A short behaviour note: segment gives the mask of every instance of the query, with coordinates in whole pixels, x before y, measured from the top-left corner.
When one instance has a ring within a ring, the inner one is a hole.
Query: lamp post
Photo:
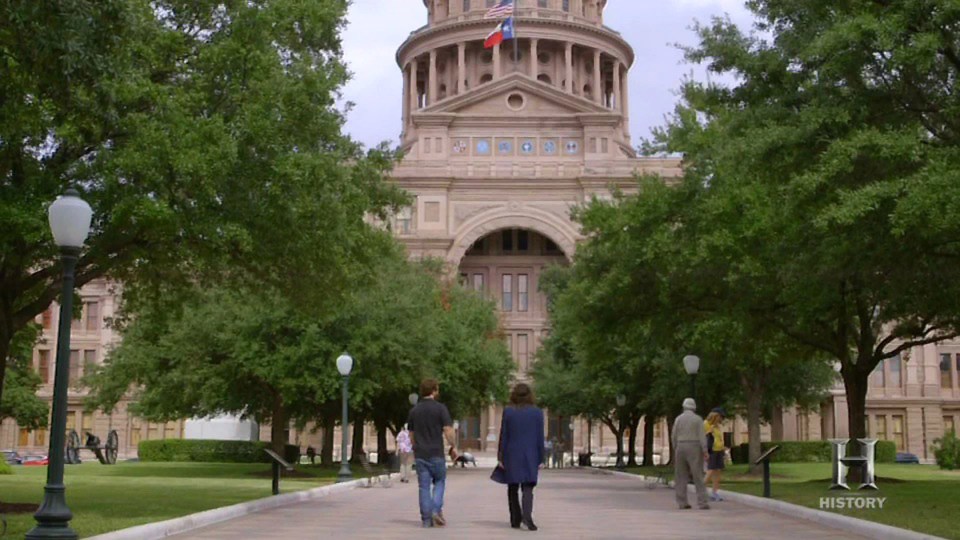
[[[700,364],[700,357],[693,355],[688,355],[683,358],[683,362],[685,370],[690,377],[691,390],[690,391],[690,397],[696,399],[696,378]]]
[[[342,435],[341,458],[341,467],[337,479],[338,483],[352,480],[352,473],[349,465],[348,446],[349,434],[348,411],[348,385],[349,377],[353,364],[353,358],[346,353],[344,353],[337,358],[336,362],[337,368],[342,377]]]
[[[55,374],[47,483],[44,489],[44,498],[35,516],[37,526],[26,534],[27,539],[55,538],[60,539],[77,539],[77,534],[68,525],[73,516],[65,501],[64,468],[65,437],[69,375],[70,334],[75,276],[75,269],[81,249],[89,233],[92,216],[92,210],[75,189],[68,189],[66,193],[51,204],[48,213],[49,222],[55,242],[60,247],[63,277],[60,314],[58,326],[57,351]]]
[[[418,402],[420,396],[416,393],[410,393],[408,397],[409,402],[412,407],[416,406]]]
[[[615,467],[618,469],[626,468],[623,460],[623,431],[624,427],[623,418],[623,408],[626,403],[626,397],[621,394],[616,397],[616,402],[618,409],[617,413],[618,419],[619,431],[617,443],[617,461]]]

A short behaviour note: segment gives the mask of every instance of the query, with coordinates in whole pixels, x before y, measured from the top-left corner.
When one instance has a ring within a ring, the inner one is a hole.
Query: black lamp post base
[[[25,538],[29,540],[38,539],[66,539],[75,540],[79,535],[68,526],[73,516],[66,504],[65,497],[65,485],[47,485],[44,489],[45,493],[43,502],[34,516],[38,525],[26,534]]]
[[[348,466],[343,466],[340,470],[337,477],[337,483],[348,482],[354,480],[352,473]]]

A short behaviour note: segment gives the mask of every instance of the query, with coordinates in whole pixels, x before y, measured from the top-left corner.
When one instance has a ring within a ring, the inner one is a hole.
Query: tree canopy
[[[131,400],[133,413],[158,421],[230,413],[272,423],[274,446],[283,447],[285,428],[291,420],[301,425],[314,420],[330,427],[339,414],[340,378],[333,359],[346,350],[356,359],[351,377],[351,416],[374,421],[378,428],[396,430],[406,419],[408,396],[425,376],[436,377],[442,384],[444,399],[454,413],[472,411],[504,395],[513,364],[498,332],[498,323],[492,304],[465,290],[449,288],[437,279],[436,264],[409,263],[386,251],[372,283],[345,296],[342,306],[321,319],[302,312],[287,298],[267,288],[199,291],[176,312],[165,303],[139,314],[125,329],[121,344],[111,352],[100,372],[84,380],[93,389],[89,406],[110,410],[126,395]]]
[[[77,287],[103,276],[123,283],[125,302],[137,303],[181,286],[228,279],[266,284],[318,312],[335,304],[345,278],[359,279],[380,242],[363,220],[366,215],[384,216],[405,199],[381,179],[394,157],[382,148],[366,151],[341,133],[344,117],[335,104],[348,73],[342,58],[340,37],[348,4],[347,0],[228,2],[173,0],[74,0],[55,2],[20,0],[0,5],[0,212],[0,392],[12,338],[58,296],[61,278],[58,256],[46,223],[45,207],[68,187],[75,187],[94,209],[93,229],[77,268]],[[311,267],[309,277],[282,269]]]

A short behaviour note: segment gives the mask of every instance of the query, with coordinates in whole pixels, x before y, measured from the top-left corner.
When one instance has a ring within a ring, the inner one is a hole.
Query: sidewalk
[[[736,539],[748,538],[833,539],[861,538],[807,521],[755,509],[732,502],[714,503],[710,511],[677,510],[672,489],[647,489],[642,482],[587,470],[544,470],[536,494],[534,518],[543,537],[569,539],[685,538]],[[360,489],[310,502],[254,514],[171,538],[188,539],[282,538],[289,539],[325,538],[390,539],[423,538],[489,539],[515,538],[528,532],[510,529],[507,516],[506,488],[489,480],[490,469],[471,469],[450,469],[444,513],[449,523],[446,528],[420,529],[415,479],[408,484],[394,483],[393,487]]]

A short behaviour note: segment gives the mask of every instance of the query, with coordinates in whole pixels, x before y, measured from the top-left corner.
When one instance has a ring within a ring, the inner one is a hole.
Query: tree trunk
[[[321,464],[325,466],[333,466],[333,452],[335,444],[335,421],[331,418],[325,418],[322,420],[323,430],[321,456]]]
[[[0,329],[0,404],[3,404],[3,393],[9,352],[12,344],[12,334],[4,330]],[[55,364],[51,364],[52,368]]]
[[[364,441],[364,426],[365,420],[361,417],[358,416],[354,419],[353,426],[351,456],[350,462],[359,462],[360,458],[365,456],[365,452],[363,447]]]
[[[619,421],[615,422],[611,419],[604,418],[603,422],[611,431],[614,434],[617,445],[617,455],[618,457],[622,456],[623,449],[622,432],[622,422]]]
[[[761,437],[760,433],[761,423],[761,414],[762,394],[760,388],[762,381],[759,375],[752,374],[748,377],[745,377],[746,381],[748,436],[748,452],[750,467],[750,473],[759,470],[759,466],[754,463],[761,456]]]
[[[642,466],[649,467],[654,465],[653,457],[655,426],[658,419],[654,418],[647,414],[644,419],[643,459],[642,460]]]
[[[387,456],[389,451],[387,445],[387,424],[377,425],[377,450],[378,456],[377,460],[379,466],[387,463]]]
[[[628,460],[627,465],[631,467],[637,467],[636,453],[637,430],[641,417],[638,415],[634,415],[630,420],[630,431],[628,451]]]
[[[857,365],[845,364],[840,371],[843,378],[848,407],[848,426],[850,442],[847,446],[847,456],[861,455],[860,446],[856,439],[866,438],[866,399],[870,370],[857,369]],[[861,470],[856,467],[851,467],[848,478],[852,482],[859,482],[861,478]],[[862,359],[863,362],[869,362],[869,359]]]
[[[771,441],[784,441],[783,411],[783,407],[777,405],[772,408],[771,421]]]
[[[284,452],[287,441],[285,435],[288,421],[282,397],[275,391],[271,419],[271,448],[281,456],[284,456]]]

